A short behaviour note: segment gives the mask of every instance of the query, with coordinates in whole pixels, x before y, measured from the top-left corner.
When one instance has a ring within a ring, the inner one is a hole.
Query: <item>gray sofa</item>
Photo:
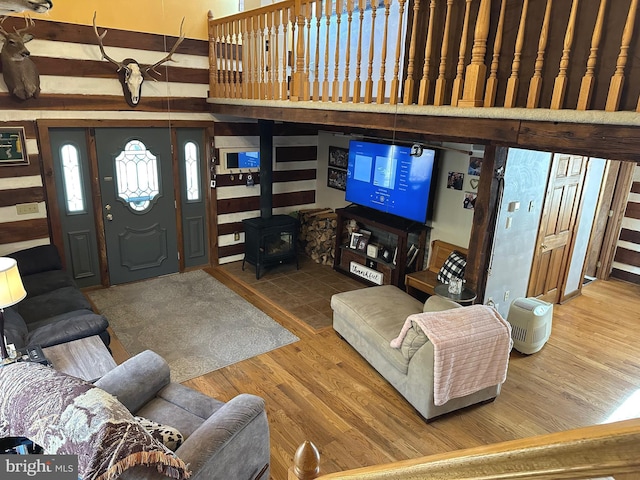
[[[12,343],[18,348],[39,344],[43,348],[95,335],[99,335],[107,347],[111,341],[107,329],[109,325],[106,318],[92,311],[91,305],[81,291],[77,288],[71,275],[63,269],[62,264],[57,248],[50,244],[30,248],[6,255],[16,260],[23,284],[28,297],[12,307],[5,309],[5,333],[8,343]]]
[[[134,414],[178,429],[186,440],[174,453],[187,464],[193,472],[190,480],[230,480],[269,479],[270,446],[269,433],[264,400],[254,395],[240,394],[226,403],[221,402],[180,384],[170,382],[170,372],[167,363],[157,353],[147,350],[126,361],[95,382],[96,386],[112,394]],[[167,479],[152,468],[138,466],[125,471],[120,478],[124,480],[139,479]]]
[[[492,400],[500,393],[500,385],[489,387],[467,396],[452,399],[443,405],[437,407],[434,402],[433,373],[434,360],[433,346],[419,328],[411,328],[404,340],[401,349],[392,348],[389,343],[398,336],[405,321],[409,315],[427,311],[437,311],[462,307],[455,302],[435,296],[430,296],[424,304],[393,285],[384,285],[340,293],[332,296],[331,305],[333,312],[333,328],[343,338],[365,359],[428,421],[442,415],[467,406]]]

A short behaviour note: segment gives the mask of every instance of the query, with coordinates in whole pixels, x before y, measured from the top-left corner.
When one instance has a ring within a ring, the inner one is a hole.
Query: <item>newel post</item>
[[[291,101],[303,100],[304,86],[306,82],[305,65],[305,45],[304,34],[305,18],[302,7],[302,0],[295,0],[294,7],[294,16],[296,20],[296,26],[295,31],[297,35],[295,65],[295,71],[292,76],[292,91],[290,97]]]
[[[288,480],[312,480],[318,478],[320,471],[320,456],[317,447],[311,442],[307,440],[297,448],[293,461],[294,465],[288,469]]]
[[[485,64],[486,45],[489,31],[490,21],[491,0],[481,0],[475,27],[474,40],[471,58],[471,62],[466,69],[463,93],[462,99],[458,101],[458,106],[464,107],[479,106],[483,106],[484,102],[483,98],[487,68]]]

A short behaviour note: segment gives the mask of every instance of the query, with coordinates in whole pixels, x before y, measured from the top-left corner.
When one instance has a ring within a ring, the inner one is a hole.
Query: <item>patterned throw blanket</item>
[[[475,305],[467,307],[435,312],[428,312],[408,316],[398,337],[391,341],[391,347],[400,348],[403,340],[413,323],[423,330],[433,345],[434,351],[434,404],[439,407],[451,399],[465,396],[491,386],[502,384],[506,379],[509,356],[512,344],[510,324],[493,308],[483,305]]]
[[[184,462],[150,435],[133,417],[131,413],[113,396],[89,383],[56,371],[52,368],[28,362],[20,362],[0,368],[0,437],[21,436],[29,438],[44,449],[45,454],[78,454],[79,474],[84,480],[114,480],[125,470],[137,465],[155,467],[161,473],[171,478],[180,479],[188,478],[190,474]]]

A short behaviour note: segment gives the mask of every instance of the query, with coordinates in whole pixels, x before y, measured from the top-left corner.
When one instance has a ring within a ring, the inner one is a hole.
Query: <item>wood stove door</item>
[[[166,129],[152,128],[96,128],[96,146],[102,198],[102,206],[110,281],[112,285],[144,279],[177,272],[179,268],[178,256],[175,199],[170,138]]]

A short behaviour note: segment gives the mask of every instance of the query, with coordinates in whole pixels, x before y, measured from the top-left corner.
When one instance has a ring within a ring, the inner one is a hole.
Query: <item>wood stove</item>
[[[267,218],[258,217],[243,220],[245,235],[245,254],[242,266],[242,271],[246,261],[256,267],[256,279],[260,278],[264,272],[265,267],[295,260],[297,269],[299,268],[296,249],[298,225],[296,219],[288,215],[274,215]]]

